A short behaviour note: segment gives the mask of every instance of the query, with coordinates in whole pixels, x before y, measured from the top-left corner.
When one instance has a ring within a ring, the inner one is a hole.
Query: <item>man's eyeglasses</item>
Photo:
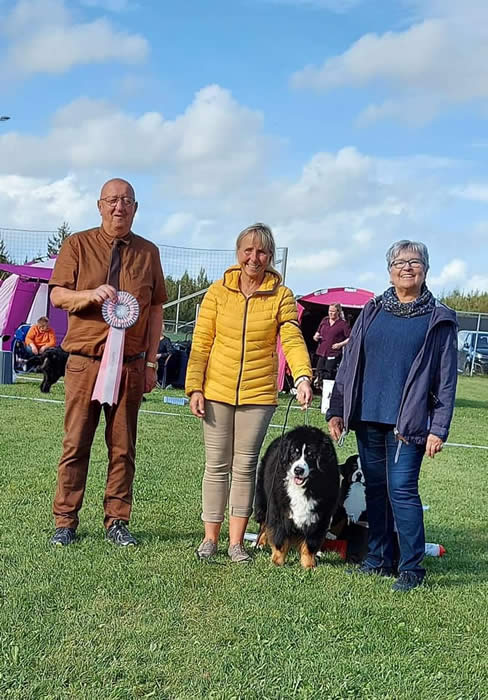
[[[110,206],[116,207],[118,201],[120,200],[123,205],[128,207],[134,204],[135,202],[134,198],[127,196],[110,196],[108,197],[100,198],[100,201],[104,201]]]
[[[415,259],[405,260],[400,259],[395,261],[391,263],[391,267],[397,269],[402,269],[408,266],[413,268],[417,269],[423,266],[423,262],[419,259]]]

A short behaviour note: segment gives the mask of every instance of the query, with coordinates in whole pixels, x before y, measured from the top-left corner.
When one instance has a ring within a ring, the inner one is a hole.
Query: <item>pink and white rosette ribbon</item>
[[[97,378],[91,400],[110,405],[117,403],[120,385],[122,369],[125,338],[125,331],[137,322],[139,315],[139,305],[135,297],[126,291],[118,291],[116,301],[106,300],[102,306],[102,314],[105,321],[110,327],[101,361]]]

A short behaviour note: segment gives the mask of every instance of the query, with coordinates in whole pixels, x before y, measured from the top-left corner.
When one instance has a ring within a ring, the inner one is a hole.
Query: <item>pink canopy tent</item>
[[[321,320],[328,312],[329,305],[336,303],[341,304],[347,321],[353,325],[363,307],[370,299],[374,297],[374,293],[368,290],[351,287],[335,287],[315,291],[301,297],[297,301],[298,317],[305,340],[311,356],[314,354],[316,345],[313,336],[317,329]],[[278,377],[278,389],[283,390],[286,370],[286,362],[280,343],[278,349],[279,360]]]
[[[60,344],[67,330],[67,315],[65,311],[53,307],[49,301],[48,284],[56,258],[51,258],[43,262],[22,265],[0,264],[0,270],[11,273],[0,287],[0,336],[9,335],[10,339],[1,343],[1,350],[10,350],[13,335],[18,327],[23,323],[35,323],[40,316],[47,315],[56,334],[57,344]]]

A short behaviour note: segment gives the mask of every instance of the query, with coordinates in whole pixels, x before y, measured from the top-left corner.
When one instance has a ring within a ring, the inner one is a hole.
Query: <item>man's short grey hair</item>
[[[420,242],[403,239],[392,244],[386,254],[386,258],[388,270],[390,270],[393,262],[406,250],[411,251],[422,261],[426,274],[429,268],[429,255],[427,247],[424,243]]]
[[[269,264],[271,265],[274,263],[276,248],[274,237],[271,228],[264,224],[259,222],[247,227],[240,232],[236,240],[236,253],[239,249],[243,238],[249,234],[253,234],[257,238],[259,246],[263,248],[270,256]]]

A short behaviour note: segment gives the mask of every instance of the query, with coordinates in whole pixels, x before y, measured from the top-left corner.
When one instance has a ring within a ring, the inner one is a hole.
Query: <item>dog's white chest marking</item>
[[[286,483],[286,487],[290,502],[290,518],[299,529],[305,526],[309,526],[318,520],[318,515],[315,509],[317,502],[316,500],[307,498],[302,487],[287,479]]]
[[[301,456],[291,465],[289,470],[285,479],[285,486],[290,502],[290,518],[298,528],[309,526],[318,520],[318,515],[315,509],[317,501],[306,496],[305,491],[302,484],[297,484],[294,479],[294,470],[297,466],[303,468],[303,478],[308,478],[310,471],[309,466],[305,458],[305,453],[306,445],[303,445]]]
[[[351,486],[347,497],[344,502],[344,508],[348,516],[354,523],[358,522],[361,513],[366,510],[366,504],[364,484],[355,481]]]

